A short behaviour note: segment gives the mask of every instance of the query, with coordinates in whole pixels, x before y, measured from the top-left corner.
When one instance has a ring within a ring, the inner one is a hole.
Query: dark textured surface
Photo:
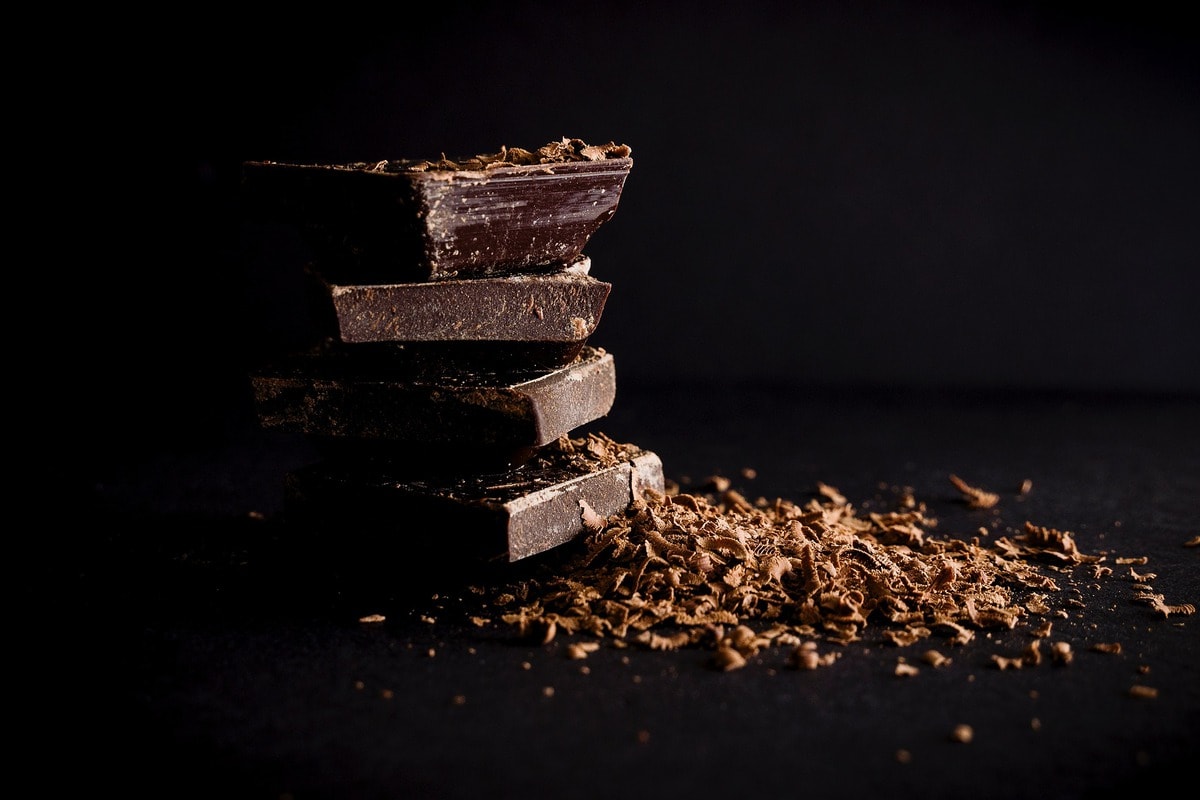
[[[94,759],[60,780],[84,787],[111,785],[140,796],[281,798],[674,797],[772,796],[958,798],[1179,796],[1194,778],[1200,715],[1200,617],[1161,617],[1130,599],[1132,580],[1123,567],[1087,594],[1087,607],[1054,628],[1077,651],[1073,664],[999,671],[990,656],[1020,652],[1028,640],[1000,633],[951,650],[952,664],[902,679],[893,672],[899,656],[918,656],[874,641],[848,645],[835,665],[809,673],[788,669],[785,648],[766,650],[739,671],[713,672],[703,651],[659,652],[603,647],[582,662],[565,658],[565,635],[543,646],[515,641],[506,628],[471,625],[472,584],[518,578],[527,565],[492,572],[464,559],[384,559],[350,541],[317,557],[302,555],[280,515],[283,474],[316,458],[298,438],[248,431],[229,440],[97,471],[67,540],[40,539],[57,556],[27,562],[18,630],[64,672],[23,684],[46,698],[72,749]],[[970,536],[992,519],[1015,529],[1027,520],[1073,532],[1081,551],[1142,557],[1167,602],[1196,604],[1200,597],[1200,549],[1185,546],[1200,530],[1200,399],[1111,396],[815,391],[798,387],[698,384],[664,389],[629,386],[600,429],[658,453],[670,478],[697,484],[713,473],[728,475],[748,497],[813,498],[817,481],[833,485],[865,511],[882,506],[894,486],[909,486],[939,519],[936,536]],[[996,512],[967,509],[948,479],[950,473],[1003,494]],[[971,744],[950,742],[950,730],[962,722],[975,728]],[[1121,642],[1119,656],[1091,652],[1092,642]],[[1133,683],[1157,688],[1156,700],[1129,696]],[[358,623],[370,612],[387,616],[380,625]]]

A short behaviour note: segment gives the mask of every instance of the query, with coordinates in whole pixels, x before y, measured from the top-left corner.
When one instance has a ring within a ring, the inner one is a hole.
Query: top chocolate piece
[[[340,284],[398,283],[551,271],[577,258],[595,231],[614,215],[632,163],[629,147],[611,143],[595,147],[566,137],[532,152],[515,148],[459,160],[420,161],[408,160],[333,165],[307,165],[255,160],[243,163],[242,188],[248,217],[298,225],[313,249],[322,275]]]

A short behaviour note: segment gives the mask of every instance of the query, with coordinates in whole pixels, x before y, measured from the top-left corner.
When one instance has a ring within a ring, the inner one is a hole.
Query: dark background
[[[239,202],[240,164],[256,159],[318,163],[473,154],[569,137],[629,144],[635,161],[618,210],[585,251],[613,291],[593,341],[614,353],[619,386],[613,412],[591,426],[659,453],[668,477],[745,476],[746,495],[804,500],[824,481],[870,508],[885,507],[887,486],[911,486],[940,518],[939,536],[1018,530],[1026,519],[1074,533],[1082,551],[1145,556],[1167,601],[1197,603],[1196,522],[1200,515],[1200,316],[1195,311],[1200,172],[1200,37],[1180,6],[1028,2],[514,3],[399,7],[173,8],[136,17],[104,6],[57,19],[14,76],[13,95],[38,99],[12,130],[43,137],[40,159],[14,149],[37,185],[13,200],[22,245],[11,297],[29,349],[12,353],[11,393],[40,402],[41,425],[12,415],[11,438],[31,438],[43,461],[18,472],[47,493],[40,503],[17,493],[12,512],[35,512],[17,540],[13,644],[24,716],[13,725],[30,764],[65,763],[72,768],[33,776],[47,785],[111,786],[129,796],[303,798],[759,795],[1100,798],[1169,793],[1193,776],[1200,711],[1196,617],[1161,619],[1131,600],[1127,566],[1097,590],[1093,606],[1055,628],[1078,647],[1077,667],[997,672],[988,655],[1018,652],[1028,641],[1002,635],[956,653],[955,665],[899,687],[891,648],[849,648],[838,668],[798,675],[775,649],[734,674],[705,669],[705,654],[602,650],[585,678],[560,647],[521,647],[452,617],[463,592],[459,561],[412,563],[401,522],[308,552],[279,512],[284,472],[315,458],[304,440],[257,430],[247,369],[306,338],[300,274],[308,255],[294,230],[247,221]],[[951,472],[1004,495],[999,517],[965,507],[946,479]],[[962,720],[976,725],[977,742],[965,749],[945,737]],[[80,483],[85,501],[62,511],[62,486]],[[1119,658],[1087,651],[1093,641],[1121,641]],[[1128,697],[1137,681],[1161,690],[1153,703]],[[387,614],[386,628],[357,624],[370,611]]]
[[[1200,54],[1196,26],[1164,4],[868,2],[539,4],[521,1],[498,4],[452,2],[401,10],[323,9],[304,14],[195,13],[167,34],[131,37],[82,70],[74,90],[108,109],[95,128],[137,159],[115,168],[125,199],[93,202],[95,214],[119,216],[91,252],[121,248],[119,268],[83,269],[82,343],[71,346],[105,382],[73,420],[107,452],[210,435],[249,413],[246,367],[293,343],[305,323],[297,287],[307,252],[291,230],[248,222],[239,208],[240,163],[251,158],[309,163],[467,155],[512,146],[532,148],[562,136],[630,144],[635,162],[617,213],[591,240],[592,274],[615,286],[593,342],[615,354],[619,387],[716,379],[804,387],[946,387],[993,393],[1019,389],[1191,395],[1200,389],[1200,323],[1194,291],[1200,197]],[[128,235],[150,219],[134,248]]]

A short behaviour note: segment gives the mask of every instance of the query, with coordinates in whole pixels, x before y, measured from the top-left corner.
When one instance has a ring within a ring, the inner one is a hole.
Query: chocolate
[[[566,366],[551,370],[509,370],[478,372],[447,369],[439,375],[408,375],[385,350],[317,349],[287,357],[251,373],[254,403],[260,424],[265,428],[293,432],[366,448],[395,446],[420,447],[452,446],[518,452],[543,446],[608,413],[615,398],[615,370],[612,356],[602,349],[585,345],[578,358]]]
[[[566,453],[553,446],[526,467],[501,475],[422,480],[395,476],[385,468],[319,462],[286,474],[284,514],[299,525],[332,534],[342,549],[349,539],[362,539],[362,553],[370,559],[399,553],[415,561],[423,557],[517,561],[567,543],[585,531],[585,522],[619,513],[648,489],[661,493],[665,489],[661,459],[652,452],[624,444],[613,456],[599,460],[586,452]]]
[[[338,283],[400,283],[475,277],[543,270],[548,266],[568,264],[579,255],[595,231],[613,216],[633,161],[626,146],[589,147],[576,140],[565,140],[542,156],[514,150],[459,163],[400,161],[330,165],[253,161],[243,163],[242,184],[246,214],[252,218],[298,224],[327,277]],[[529,158],[512,158],[513,153],[525,153]]]
[[[446,342],[479,342],[583,344],[596,328],[612,286],[589,276],[590,260],[582,255],[564,269],[548,274],[526,274],[475,279],[372,285],[334,283],[315,273],[317,319],[325,322],[332,337],[344,343],[397,342],[409,343]]]

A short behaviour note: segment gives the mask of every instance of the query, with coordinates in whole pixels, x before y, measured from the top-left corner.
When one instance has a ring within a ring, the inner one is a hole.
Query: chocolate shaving
[[[996,506],[1000,499],[998,494],[992,493],[971,485],[956,475],[951,474],[948,479],[962,494],[964,500],[971,508],[990,508]]]
[[[814,497],[801,503],[783,499],[750,501],[717,476],[704,482],[708,490],[685,492],[669,481],[664,492],[646,490],[623,511],[600,520],[583,510],[587,528],[554,565],[516,587],[495,587],[497,596],[511,596],[516,607],[502,618],[529,637],[546,631],[532,626],[532,620],[551,620],[556,630],[633,643],[655,650],[706,648],[716,652],[712,665],[723,670],[739,669],[763,648],[789,645],[798,669],[824,663],[813,655],[815,643],[798,650],[797,644],[820,638],[840,646],[860,641],[875,627],[883,640],[899,647],[935,640],[949,646],[968,644],[978,631],[1026,629],[1037,640],[1050,636],[1050,616],[1066,616],[1065,608],[1083,607],[1082,599],[1063,592],[1049,570],[1065,572],[1078,565],[1090,565],[1092,578],[1104,576],[1094,565],[1103,558],[1080,553],[1071,533],[1026,522],[1021,532],[984,546],[979,539],[937,538],[930,533],[938,521],[906,493],[896,509],[861,515],[837,489],[818,483]],[[558,450],[602,460],[621,446],[601,434],[559,440]],[[1000,669],[1027,667],[1042,662],[1036,640],[1020,657],[992,657]],[[1139,598],[1163,613],[1192,613],[1144,593]],[[1070,662],[1070,647],[1056,642],[1051,657],[1058,663]]]
[[[446,157],[444,153],[436,160],[417,160],[409,159],[385,160],[370,164],[354,164],[353,167],[375,172],[479,171],[495,169],[500,167],[587,161],[601,161],[613,158],[627,158],[631,156],[631,147],[611,141],[602,145],[590,145],[580,139],[564,137],[560,140],[550,142],[532,151],[516,147],[503,146],[496,152],[452,159]]]

